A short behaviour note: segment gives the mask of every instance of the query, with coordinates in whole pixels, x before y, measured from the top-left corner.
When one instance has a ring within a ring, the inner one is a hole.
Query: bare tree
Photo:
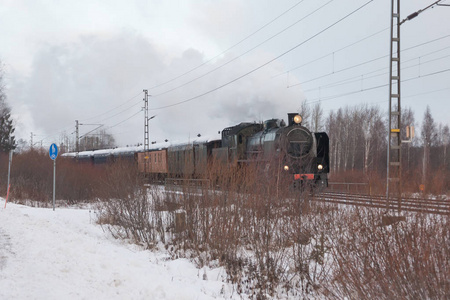
[[[430,107],[427,105],[421,130],[421,136],[424,148],[423,153],[422,177],[422,183],[425,184],[428,176],[428,171],[430,163],[430,148],[435,144],[437,136],[436,127],[434,120],[431,114]]]
[[[336,135],[336,116],[334,112],[330,111],[325,123],[325,130],[327,133],[329,137],[329,146],[331,151],[329,157],[330,155],[330,160],[331,172],[332,172],[337,169],[336,168],[336,155],[337,141],[335,137]]]
[[[106,131],[107,130],[101,130],[91,135],[82,137],[80,141],[80,149],[87,150],[107,149],[116,147],[116,144],[114,136]]]
[[[377,131],[377,126],[379,126],[381,115],[380,111],[378,107],[372,107],[364,106],[362,112],[361,120],[362,126],[362,130],[364,138],[364,164],[363,162],[364,168],[364,173],[367,174],[371,163],[373,161],[374,153],[374,147],[376,143]]]
[[[406,127],[409,126],[415,126],[415,120],[414,113],[411,108],[403,108],[402,111],[402,137],[401,135],[402,140],[406,140],[407,139],[406,134]],[[406,147],[406,165],[407,169],[410,169],[411,153],[411,147],[416,140],[413,140],[413,142],[404,144],[401,146]]]
[[[312,110],[311,126],[314,131],[314,132],[318,132],[322,131],[324,127],[322,123],[323,115],[323,110],[320,102],[317,102],[314,106]]]
[[[447,167],[447,149],[449,145],[450,141],[450,130],[448,125],[445,125],[442,130],[442,138],[443,156],[442,160],[443,162],[443,166]]]
[[[310,124],[311,110],[309,106],[306,102],[306,101],[307,100],[303,101],[300,108],[299,107],[299,112],[302,117],[302,125],[306,127],[309,127]]]

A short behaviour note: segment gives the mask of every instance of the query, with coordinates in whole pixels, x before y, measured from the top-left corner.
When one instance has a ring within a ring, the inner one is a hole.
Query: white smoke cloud
[[[92,35],[82,37],[72,44],[45,44],[35,54],[29,76],[20,79],[21,83],[12,86],[11,93],[16,102],[15,109],[20,109],[23,116],[27,116],[27,122],[18,124],[19,132],[36,132],[41,136],[48,136],[46,143],[60,136],[62,131],[69,133],[75,131],[75,119],[84,124],[105,124],[106,128],[113,126],[110,130],[120,145],[143,143],[143,113],[138,113],[143,105],[143,94],[131,100],[144,89],[149,89],[150,99],[149,103],[150,115],[158,115],[150,122],[151,140],[185,140],[198,134],[213,135],[225,127],[245,121],[257,121],[274,117],[284,118],[287,112],[294,111],[299,107],[302,95],[287,89],[285,81],[270,78],[283,68],[276,63],[272,64],[218,90],[186,103],[163,109],[153,109],[181,102],[207,92],[231,81],[264,63],[268,57],[262,53],[258,53],[249,59],[235,59],[232,54],[226,55],[170,83],[151,89],[155,85],[163,83],[200,65],[206,61],[204,55],[196,49],[187,49],[179,57],[171,57],[153,45],[148,39],[132,31],[124,31],[107,37]],[[232,59],[235,61],[197,80],[199,76],[222,65]],[[94,128],[89,125],[79,127],[82,134]],[[118,125],[114,126],[137,113],[134,117]]]

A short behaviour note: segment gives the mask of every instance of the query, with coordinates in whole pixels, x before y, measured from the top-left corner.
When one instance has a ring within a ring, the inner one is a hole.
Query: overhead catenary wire
[[[315,34],[281,54],[257,67],[225,83],[205,92],[190,98],[168,105],[152,108],[149,110],[157,110],[171,107],[183,104],[194,100],[202,97],[225,87],[249,75],[262,68],[284,56],[289,53],[313,39],[351,16],[362,9],[369,4],[375,0],[370,0],[357,8],[338,20],[329,25]]]
[[[220,53],[193,68],[177,76],[162,83],[153,86],[149,88],[150,90],[163,86],[176,80],[186,75],[191,73],[196,70],[208,64],[217,58],[223,55],[242,43],[274,22],[283,16],[303,2],[305,0],[301,0],[301,1],[295,4],[273,19],[255,31],[251,33],[239,41]]]
[[[326,101],[350,95],[364,92],[381,88],[389,86],[389,84],[382,84],[376,86],[370,87],[363,89],[347,92],[341,94],[335,95],[333,95],[311,99],[307,101],[307,105],[323,101]],[[435,75],[448,72],[450,71],[450,67],[449,69],[446,69],[426,74],[402,80],[402,82],[407,82],[413,80],[419,79],[421,78]]]
[[[359,40],[349,44],[336,50],[320,57],[307,62],[299,66],[293,68],[286,71],[273,76],[273,78],[283,75],[284,75],[290,72],[297,70],[310,64],[316,62],[336,53],[337,53],[357,44],[368,39],[377,35],[389,29],[391,27],[387,27],[383,29],[363,38]]]
[[[305,90],[302,92],[309,92],[315,90],[329,88],[360,81],[361,79],[365,80],[385,75],[388,72],[383,72],[383,73],[366,77],[368,75],[389,69],[389,67],[384,67],[366,73],[357,75],[344,79],[338,80],[340,81],[330,83],[316,87]],[[429,60],[420,62],[414,65],[408,66],[402,66],[402,70],[404,70],[440,60],[450,57],[450,54],[444,56]],[[434,54],[441,51],[446,50],[450,48],[450,46],[448,46],[432,52],[407,60],[403,63],[405,64],[409,62],[414,61],[422,57]],[[305,84],[314,80],[308,80],[300,84]],[[331,74],[326,74],[322,78],[327,77]],[[315,80],[321,78],[315,78]],[[289,86],[289,88],[293,86]]]
[[[448,90],[450,90],[450,87],[446,87],[448,88],[445,88],[434,90],[424,92],[420,93],[403,96],[401,97],[404,98],[410,98],[418,96],[426,95],[428,94],[440,92]],[[372,105],[373,104],[385,103],[389,101],[390,100],[382,100],[380,101],[370,102],[366,104]],[[323,112],[329,112],[334,110],[332,109],[325,109],[327,110],[323,110]],[[320,103],[321,102],[320,100],[311,103],[312,104]],[[311,104],[309,103],[304,103],[307,105]],[[360,105],[358,104],[354,105],[351,106],[353,106]]]
[[[142,110],[141,110],[137,112],[124,120],[121,121],[113,125],[108,127],[108,129],[114,128],[115,127],[119,125],[124,123],[125,122],[129,120],[135,116],[142,112]]]
[[[143,92],[141,91],[136,95],[128,99],[123,103],[107,111],[91,117],[81,120],[79,121],[85,121],[89,120],[94,119],[107,114],[123,106],[129,102],[133,100],[142,94]],[[131,107],[135,106],[137,104],[133,104]]]
[[[335,0],[330,0],[304,17],[298,20],[292,24],[286,27],[280,31],[261,42],[243,53],[237,56],[207,72],[188,81],[175,87],[159,93],[155,93],[151,96],[158,97],[167,94],[178,89],[186,86],[194,82],[211,74],[224,67],[237,60],[274,38],[287,30],[296,25],[300,22],[311,16]]]
[[[333,71],[323,75],[310,79],[309,80],[287,86],[290,88],[314,81],[320,79],[337,74],[338,73],[350,70],[370,63],[389,57],[389,55],[385,55],[365,61],[348,67]],[[442,39],[450,37],[450,35],[445,35],[445,36],[422,43],[412,46],[403,50],[403,52],[431,43]],[[448,47],[444,48],[447,49]]]

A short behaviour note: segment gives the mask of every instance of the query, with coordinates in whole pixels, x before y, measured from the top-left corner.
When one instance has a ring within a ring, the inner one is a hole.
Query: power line
[[[107,111],[97,115],[81,120],[81,121],[85,122],[85,121],[93,119],[107,114],[123,106],[129,102],[142,94],[143,92],[141,91],[136,95],[128,99],[123,103]],[[137,104],[133,104],[130,108],[136,105]]]
[[[324,97],[321,97],[310,100],[309,99],[307,105],[323,101],[326,101],[350,95],[368,91],[377,89],[389,86],[389,84],[383,84],[381,85],[380,85],[355,91],[348,92],[336,95],[332,95]],[[450,71],[450,67],[449,69],[446,69],[434,72],[419,76],[407,79],[401,81],[405,82],[418,79],[421,78],[435,75],[443,73],[448,72]]]
[[[355,82],[359,81],[363,79],[369,79],[381,76],[386,74],[386,72],[376,75],[365,77],[367,75],[382,71],[388,69],[388,67],[385,67],[369,72],[344,79],[324,85],[318,87],[307,89],[302,92],[307,92],[315,90],[338,86]],[[404,70],[423,65],[428,63],[437,61],[443,59],[448,58],[450,55],[445,55],[445,56],[429,60],[424,62],[420,62],[414,65],[409,66],[401,68]],[[416,60],[418,58],[424,57],[450,48],[450,46],[431,52],[423,55],[419,57],[409,59],[405,61],[405,63]],[[322,77],[326,77],[333,74],[327,74]],[[304,84],[310,81],[302,82],[301,84]],[[289,86],[289,88],[293,86]]]
[[[336,50],[325,55],[308,62],[284,72],[278,74],[272,77],[274,78],[288,73],[301,68],[315,62],[323,59],[331,55],[346,49],[359,43],[370,38],[383,32],[389,29],[389,27],[387,27],[377,32],[359,40]]]
[[[218,70],[235,61],[257,48],[289,29],[300,22],[311,16],[318,11],[329,4],[335,0],[331,0],[314,10],[314,11],[302,18],[280,31],[253,47],[241,54],[224,63],[209,71],[193,79],[175,87],[171,89],[165,91],[158,94],[152,94],[153,98],[164,95],[185,86],[190,84]]]
[[[305,0],[301,0],[301,1],[295,4],[281,14],[276,17],[255,31],[231,46],[222,52],[218,54],[199,65],[177,76],[162,83],[149,88],[150,89],[155,89],[155,88],[163,86],[180,78],[196,70],[209,63],[215,59],[221,56],[227,52],[234,48],[260,31],[277,20],[303,2]]]
[[[350,66],[342,69],[325,74],[312,79],[295,84],[288,86],[288,88],[294,87],[299,85],[304,84],[320,79],[339,73],[345,71],[362,66],[363,65],[367,64],[389,57],[389,55],[384,55],[367,61]],[[411,47],[404,49],[403,52],[431,43],[442,39],[450,37],[450,35],[447,35],[430,41],[415,45]]]
[[[130,98],[125,102],[105,112],[89,118],[81,120],[84,122],[109,113],[123,106],[143,93],[141,91],[140,93]],[[62,130],[58,130],[60,131],[44,136],[45,137],[41,139],[43,141],[49,138],[57,136],[62,134],[68,130],[73,128],[74,127],[70,125],[69,125]],[[135,103],[129,107],[111,116],[98,121],[102,123],[107,120],[117,116],[125,112],[140,103],[140,101],[137,103]],[[111,127],[110,128],[114,127],[118,125],[123,122],[119,122],[119,124],[117,124]]]
[[[108,129],[114,128],[115,127],[127,121],[137,115],[143,111],[141,110],[137,112],[131,116],[122,121],[119,122],[113,125],[108,127]]]
[[[374,36],[389,29],[391,27],[387,27],[387,28],[381,30],[371,35],[343,47],[320,57],[312,60],[301,65],[293,68],[289,70],[282,73],[276,74],[278,75],[273,76],[273,78],[280,76],[301,68],[306,66],[314,62],[316,62],[325,58],[337,52],[339,52],[356,44]],[[410,47],[403,50],[404,51],[410,50],[424,45],[438,41],[442,39],[448,38],[450,35],[446,35],[441,37]],[[383,57],[386,57],[390,55],[387,55]]]
[[[103,122],[107,120],[117,116],[125,112],[138,105],[139,104],[141,104],[141,100],[138,102],[137,102],[123,110],[109,117],[103,119],[98,122]]]
[[[312,36],[300,43],[286,51],[274,58],[261,65],[238,77],[206,92],[182,101],[177,102],[172,104],[150,109],[153,110],[157,110],[171,107],[175,106],[192,101],[199,98],[218,90],[235,82],[245,77],[266,66],[276,60],[289,53],[328,30],[357,12],[375,0],[370,0],[337,21],[328,26]]]

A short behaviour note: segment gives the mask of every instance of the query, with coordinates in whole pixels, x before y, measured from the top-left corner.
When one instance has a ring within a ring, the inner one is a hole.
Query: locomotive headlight
[[[323,165],[321,164],[318,165],[318,170],[322,170],[323,169]]]
[[[300,124],[302,121],[302,117],[300,115],[296,115],[294,118],[294,122],[297,124]]]
[[[285,171],[288,171],[289,170],[289,166],[285,165],[284,168]]]

